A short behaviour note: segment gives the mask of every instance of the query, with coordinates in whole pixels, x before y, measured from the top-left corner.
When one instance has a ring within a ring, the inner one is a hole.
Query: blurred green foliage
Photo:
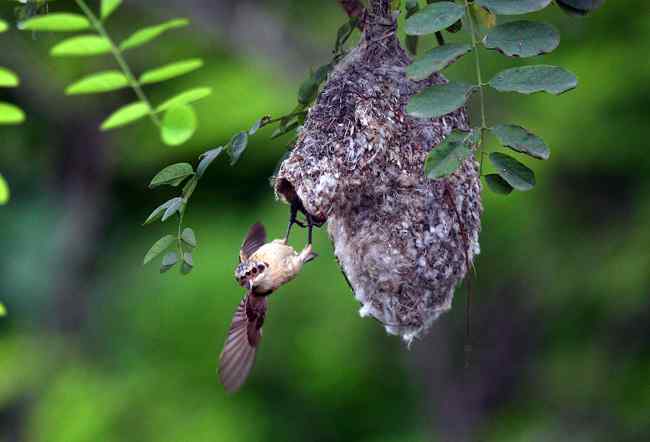
[[[0,93],[24,108],[29,119],[23,127],[2,127],[0,156],[4,176],[12,183],[12,200],[2,211],[0,296],[11,314],[0,321],[0,441],[238,441],[346,440],[368,442],[449,440],[448,421],[462,369],[464,291],[458,291],[454,308],[433,326],[430,338],[416,344],[410,352],[372,320],[358,318],[358,307],[337,268],[324,230],[316,233],[315,248],[320,255],[295,281],[273,296],[256,367],[240,395],[226,396],[217,381],[216,364],[232,313],[242,295],[232,276],[241,239],[252,222],[263,220],[271,236],[281,236],[287,220],[287,207],[275,202],[267,181],[284,150],[283,140],[269,141],[270,128],[254,137],[236,169],[218,159],[206,173],[187,216],[200,241],[193,258],[198,265],[189,277],[141,267],[142,252],[165,233],[164,226],[138,227],[167,192],[146,190],[150,178],[167,163],[194,160],[203,150],[225,144],[233,132],[245,129],[263,114],[282,114],[294,107],[298,85],[309,69],[329,61],[332,38],[344,19],[333,2],[277,0],[264,5],[275,25],[295,30],[282,55],[303,44],[315,56],[299,66],[287,65],[286,58],[247,53],[200,23],[164,41],[158,54],[140,52],[131,63],[144,66],[192,52],[206,63],[190,80],[180,78],[151,92],[154,100],[197,83],[213,86],[214,95],[195,105],[201,123],[196,136],[182,148],[161,148],[155,129],[144,124],[106,135],[93,135],[106,110],[123,102],[119,94],[105,100],[62,96],[63,86],[103,62],[60,63],[45,56],[54,39],[50,35],[4,34],[0,64],[21,73],[23,88]],[[473,329],[477,351],[462,386],[474,387],[482,369],[498,390],[478,406],[472,403],[455,412],[481,412],[470,431],[469,441],[640,441],[650,436],[650,309],[647,298],[650,293],[650,158],[646,153],[650,63],[646,55],[650,34],[646,7],[632,0],[611,1],[588,19],[568,18],[555,7],[537,15],[561,29],[560,49],[533,62],[563,65],[579,76],[579,89],[559,97],[488,94],[489,116],[532,129],[553,149],[549,161],[535,165],[539,185],[529,193],[504,197],[485,192],[481,255],[478,261]],[[126,36],[136,18],[202,15],[199,5],[172,10],[172,6],[126,2],[125,13],[114,17],[116,30]],[[490,357],[502,349],[489,339],[517,316],[525,318],[512,332],[523,341],[514,358],[490,372]],[[109,178],[99,190],[67,181],[103,154]],[[100,216],[94,235],[85,233],[76,203],[86,195]],[[483,51],[486,77],[516,63]],[[69,309],[82,308],[83,318],[76,327],[61,329],[59,322],[69,311],[56,301]],[[474,78],[470,58],[446,72],[458,80]],[[72,266],[81,247],[90,266]],[[12,19],[12,7],[0,4],[0,16]],[[305,240],[301,231],[291,238],[297,248]],[[71,161],[77,150],[85,154],[81,163]],[[495,380],[508,372],[504,389]],[[444,362],[454,370],[435,369]]]

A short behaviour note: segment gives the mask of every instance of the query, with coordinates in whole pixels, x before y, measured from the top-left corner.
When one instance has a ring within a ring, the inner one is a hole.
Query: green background
[[[468,370],[464,368],[465,289],[458,290],[452,311],[436,321],[428,336],[408,349],[372,320],[358,318],[358,306],[337,269],[325,231],[317,231],[314,246],[321,256],[272,299],[256,367],[241,393],[227,397],[217,380],[216,363],[232,314],[242,294],[232,277],[242,237],[252,222],[263,220],[271,236],[281,236],[287,219],[287,207],[275,201],[268,180],[288,140],[268,141],[272,128],[256,134],[238,166],[231,168],[224,157],[214,163],[197,189],[185,219],[198,235],[194,272],[185,278],[174,271],[161,276],[155,264],[142,268],[141,258],[153,242],[176,227],[171,223],[140,226],[152,209],[172,196],[169,188],[147,190],[148,181],[162,167],[176,161],[195,161],[200,152],[217,146],[264,114],[279,115],[294,108],[297,88],[309,69],[328,62],[338,26],[346,20],[334,1],[130,1],[109,21],[109,32],[122,39],[136,28],[183,15],[194,23],[127,55],[136,72],[179,59],[200,56],[207,62],[202,71],[146,89],[156,103],[190,86],[211,85],[214,95],[196,104],[201,129],[186,146],[164,148],[153,125],[146,121],[115,132],[99,133],[97,126],[109,112],[133,99],[130,91],[88,97],[65,97],[64,86],[85,74],[114,65],[109,57],[55,61],[46,54],[61,35],[10,32],[0,36],[0,64],[20,73],[23,82],[18,90],[0,90],[0,98],[23,106],[29,119],[20,127],[0,127],[0,166],[13,191],[10,204],[0,209],[0,297],[10,314],[0,320],[0,441],[94,442],[127,441],[186,442],[257,441],[640,441],[650,438],[650,157],[646,149],[650,110],[649,6],[633,0],[611,1],[589,18],[568,18],[554,6],[536,16],[560,28],[563,42],[554,53],[524,62],[558,64],[578,75],[580,88],[559,97],[488,93],[489,122],[521,124],[542,137],[552,149],[550,161],[523,160],[537,172],[538,184],[534,191],[503,197],[486,192],[471,325],[473,349]],[[485,77],[522,62],[482,50]],[[468,56],[445,72],[451,78],[472,81],[474,61]],[[15,22],[13,5],[2,2],[0,17]],[[72,2],[56,1],[49,10],[73,10]],[[301,247],[305,232],[296,230],[291,243]]]

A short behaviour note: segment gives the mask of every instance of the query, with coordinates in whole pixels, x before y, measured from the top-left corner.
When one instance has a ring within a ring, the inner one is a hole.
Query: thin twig
[[[482,174],[484,160],[483,149],[484,142],[483,144],[484,133],[487,129],[487,123],[485,101],[485,94],[484,89],[485,83],[483,82],[478,44],[474,21],[471,13],[469,1],[465,0],[466,16],[469,24],[473,50],[475,58],[477,81],[477,87],[479,88],[480,100],[481,124],[480,131],[479,150],[481,153],[479,173],[481,176]]]

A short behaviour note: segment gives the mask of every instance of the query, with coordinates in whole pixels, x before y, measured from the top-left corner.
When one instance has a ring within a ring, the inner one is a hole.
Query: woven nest
[[[423,176],[426,154],[454,129],[469,130],[467,110],[461,109],[438,119],[418,119],[408,116],[405,111],[409,98],[428,86],[447,82],[438,72],[426,80],[417,82],[407,79],[404,68],[411,62],[396,39],[396,19],[376,5],[369,13],[364,35],[358,46],[350,51],[332,71],[324,88],[310,111],[293,150],[280,167],[275,184],[277,196],[285,201],[296,192],[306,210],[318,220],[325,221],[340,267],[361,306],[360,316],[372,316],[383,324],[389,333],[400,335],[409,343],[424,332],[439,315],[451,307],[454,290],[468,272],[467,266],[478,253],[481,207],[478,165],[473,158],[469,159],[450,177],[434,181]]]

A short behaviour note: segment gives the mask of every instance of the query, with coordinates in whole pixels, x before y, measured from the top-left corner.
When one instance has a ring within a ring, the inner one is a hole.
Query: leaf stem
[[[484,132],[488,129],[487,124],[484,87],[487,85],[483,82],[478,45],[474,20],[470,8],[469,0],[464,0],[467,20],[469,24],[473,50],[475,56],[475,60],[477,80],[477,85],[479,89],[480,100],[481,125],[480,130],[479,151],[481,154],[479,174],[482,174],[484,160],[483,149],[483,138]]]
[[[270,119],[264,122],[264,124],[260,127],[262,127],[275,123],[279,122],[285,119],[287,119],[304,114],[308,111],[302,110],[295,112],[273,119]]]
[[[161,127],[161,121],[154,111],[152,106],[126,61],[120,49],[111,38],[102,23],[88,6],[84,0],[75,0],[77,5],[88,18],[98,33],[109,43],[111,51],[116,61],[126,77],[131,87],[140,101],[146,104],[149,111],[149,116],[156,126]]]
[[[178,258],[181,263],[182,263],[184,253],[182,243],[182,228],[186,205],[188,201],[187,199],[183,203],[179,212],[179,219],[177,237],[177,241],[179,257]]]

